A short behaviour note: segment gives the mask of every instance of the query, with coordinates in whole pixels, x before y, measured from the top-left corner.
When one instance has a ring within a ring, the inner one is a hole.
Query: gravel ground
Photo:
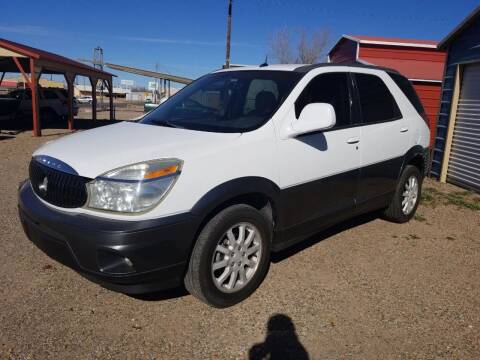
[[[266,280],[250,298],[233,308],[218,310],[210,308],[180,290],[169,291],[142,298],[135,298],[106,290],[84,279],[71,270],[51,260],[30,243],[23,233],[17,216],[16,203],[17,183],[27,176],[27,167],[31,152],[43,142],[55,139],[63,130],[46,130],[43,138],[32,138],[30,131],[13,137],[0,136],[1,163],[0,168],[1,213],[0,272],[2,276],[2,290],[0,294],[0,359],[167,359],[182,358],[205,359],[269,358],[354,359],[480,359],[480,212],[474,209],[480,202],[478,195],[465,194],[458,188],[426,180],[429,198],[419,209],[417,219],[402,225],[388,223],[373,216],[366,216],[311,239],[292,250],[276,256]]]

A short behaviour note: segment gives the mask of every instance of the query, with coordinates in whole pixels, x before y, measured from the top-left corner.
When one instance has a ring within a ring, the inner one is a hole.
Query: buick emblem
[[[44,195],[47,193],[48,179],[49,178],[45,177],[42,182],[38,187],[39,191]]]

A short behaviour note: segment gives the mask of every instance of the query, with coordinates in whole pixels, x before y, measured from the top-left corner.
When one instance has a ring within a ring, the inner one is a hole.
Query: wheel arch
[[[278,220],[278,202],[280,195],[280,189],[274,182],[266,178],[260,177],[242,177],[221,184],[215,187],[204,195],[193,207],[191,211],[193,214],[201,219],[199,224],[198,231],[214,216],[219,212],[229,206],[236,204],[246,204],[251,206],[260,211],[275,224]]]
[[[423,147],[419,145],[416,145],[411,148],[407,152],[404,157],[401,169],[399,176],[403,173],[404,170],[407,165],[413,165],[417,167],[423,176],[427,173],[428,164],[428,160],[427,155],[428,150]]]

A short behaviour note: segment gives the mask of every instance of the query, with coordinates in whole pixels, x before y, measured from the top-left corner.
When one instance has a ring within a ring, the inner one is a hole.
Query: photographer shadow
[[[309,359],[308,353],[304,347],[300,342],[291,318],[283,314],[277,314],[270,317],[267,326],[267,334],[264,342],[253,345],[249,351],[249,360],[256,360],[267,359],[274,360],[279,359],[286,360],[290,359],[303,360]]]

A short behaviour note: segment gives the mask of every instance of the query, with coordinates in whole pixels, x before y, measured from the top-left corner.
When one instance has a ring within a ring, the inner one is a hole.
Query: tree
[[[292,54],[291,43],[290,39],[291,37],[290,30],[286,28],[282,28],[284,29],[279,30],[273,34],[271,38],[269,43],[270,51],[274,58],[280,63],[290,63],[294,62],[294,58]]]
[[[296,63],[311,64],[323,60],[324,52],[328,42],[329,36],[329,32],[324,29],[319,29],[309,33],[305,28],[301,28],[294,31],[284,27],[273,34],[269,42],[269,49],[272,56],[280,63]],[[292,42],[292,38],[297,41]],[[296,42],[296,46],[292,45]]]
[[[328,31],[324,30],[317,30],[313,32],[310,38],[308,38],[307,33],[305,29],[301,29],[299,38],[298,47],[298,63],[311,64],[318,62],[322,56],[325,48],[327,44],[329,35]]]

